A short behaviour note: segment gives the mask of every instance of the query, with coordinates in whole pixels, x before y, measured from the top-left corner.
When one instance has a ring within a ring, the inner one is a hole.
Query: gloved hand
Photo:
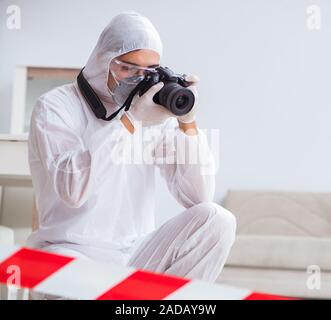
[[[195,119],[196,114],[196,110],[198,103],[198,98],[197,85],[199,81],[199,78],[195,75],[190,75],[188,76],[187,77],[186,75],[185,80],[193,83],[188,87],[187,88],[191,90],[193,93],[195,97],[195,102],[193,107],[190,112],[186,114],[181,116],[177,116],[178,121],[182,122],[183,123],[189,123],[194,121]]]
[[[164,82],[160,82],[153,86],[145,93],[140,97],[136,95],[129,110],[125,112],[129,119],[134,126],[134,121],[142,121],[142,126],[146,126],[160,124],[164,122],[167,118],[176,116],[166,108],[160,105],[155,103],[152,98],[164,86]]]

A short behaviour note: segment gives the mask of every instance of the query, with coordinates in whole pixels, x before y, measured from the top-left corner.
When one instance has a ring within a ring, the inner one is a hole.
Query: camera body
[[[195,100],[195,96],[191,90],[187,88],[191,83],[185,80],[184,75],[175,74],[172,70],[167,67],[160,67],[156,68],[157,72],[149,73],[144,78],[139,84],[139,88],[138,93],[140,97],[154,85],[162,81],[164,85],[161,90],[156,93],[153,97],[154,102],[163,106],[170,110],[174,115],[180,116],[186,114],[193,108]]]

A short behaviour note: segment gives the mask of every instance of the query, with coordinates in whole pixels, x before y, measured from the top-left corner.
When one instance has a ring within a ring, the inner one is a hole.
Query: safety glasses
[[[110,65],[110,70],[117,81],[124,81],[128,83],[137,83],[141,81],[146,75],[152,73],[157,73],[156,68],[145,67],[139,66],[121,61],[115,58],[116,59],[113,59]]]

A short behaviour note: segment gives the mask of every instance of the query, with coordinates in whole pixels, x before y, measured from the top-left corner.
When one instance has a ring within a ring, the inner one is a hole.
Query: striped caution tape
[[[14,285],[23,288],[33,289],[37,292],[75,299],[104,300],[231,300],[286,300],[290,298],[254,292],[250,290],[219,284],[211,284],[196,280],[192,280],[164,274],[145,271],[113,264],[105,264],[88,261],[28,248],[0,246],[0,283]]]

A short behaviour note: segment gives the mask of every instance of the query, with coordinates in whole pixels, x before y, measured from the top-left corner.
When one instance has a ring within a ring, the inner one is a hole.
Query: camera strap
[[[108,117],[106,117],[107,112],[106,108],[96,93],[90,85],[83,74],[84,67],[77,77],[77,83],[80,90],[84,98],[90,107],[97,118],[107,121],[110,121],[115,118],[120,111],[125,107],[125,111],[128,111],[130,107],[135,94],[139,91],[142,86],[144,81],[141,81],[131,92],[122,106]]]

